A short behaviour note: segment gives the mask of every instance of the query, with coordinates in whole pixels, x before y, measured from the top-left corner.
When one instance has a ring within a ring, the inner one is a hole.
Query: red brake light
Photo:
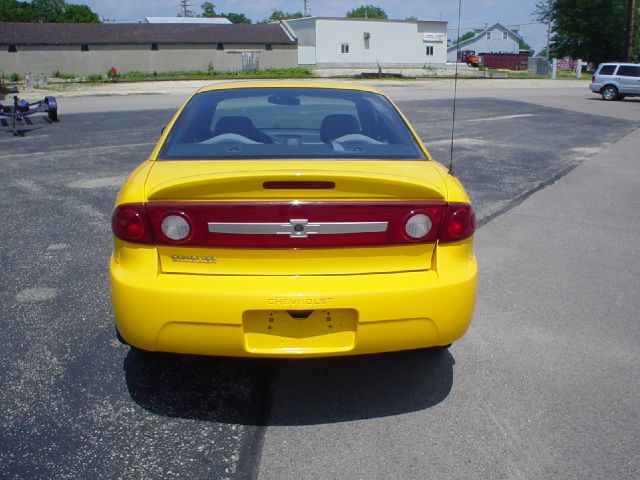
[[[325,181],[268,181],[263,183],[263,188],[266,189],[335,189],[335,182]]]
[[[447,209],[444,220],[440,237],[440,242],[455,242],[470,237],[475,232],[476,226],[476,217],[470,204],[464,203],[449,203]]]
[[[115,210],[112,217],[112,230],[115,236],[125,241],[137,243],[152,243],[153,239],[144,204],[124,204],[118,206]]]

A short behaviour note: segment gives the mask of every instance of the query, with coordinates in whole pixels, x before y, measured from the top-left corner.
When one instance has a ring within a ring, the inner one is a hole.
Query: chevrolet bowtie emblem
[[[256,235],[288,235],[292,238],[306,238],[311,235],[344,234],[369,233],[376,232],[386,232],[389,222],[311,222],[307,219],[291,219],[286,223],[224,223],[212,222],[208,223],[209,233]]]

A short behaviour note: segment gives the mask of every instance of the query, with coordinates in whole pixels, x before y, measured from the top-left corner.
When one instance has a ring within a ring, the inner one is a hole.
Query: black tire
[[[47,106],[47,111],[49,120],[53,122],[58,122],[58,108],[57,102],[55,98],[50,96],[46,96],[44,100]]]
[[[618,95],[618,90],[615,86],[611,85],[606,85],[601,91],[601,93],[603,100],[607,101],[611,101],[616,100],[619,94]]]
[[[116,325],[115,327],[115,331],[117,339],[121,344],[128,346],[130,346],[130,344],[123,338],[118,329]]]

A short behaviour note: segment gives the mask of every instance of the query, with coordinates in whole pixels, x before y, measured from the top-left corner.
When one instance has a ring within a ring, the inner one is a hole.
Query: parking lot
[[[469,191],[481,225],[475,239],[480,272],[477,311],[470,332],[446,353],[419,351],[360,357],[293,361],[138,355],[115,340],[109,296],[110,215],[116,193],[127,175],[148,153],[185,94],[60,98],[60,123],[50,124],[35,116],[19,138],[0,125],[0,198],[1,202],[0,283],[0,368],[0,478],[259,478],[263,479],[340,478],[637,478],[640,473],[639,363],[640,219],[639,199],[640,101],[602,102],[585,88],[554,88],[552,82],[526,87],[506,83],[487,86],[461,85],[454,138],[453,169]],[[380,84],[398,102],[438,160],[450,164],[452,91],[433,82]]]

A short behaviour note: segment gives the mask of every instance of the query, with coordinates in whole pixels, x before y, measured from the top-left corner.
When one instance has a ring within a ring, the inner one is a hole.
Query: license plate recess
[[[326,353],[348,351],[354,349],[357,326],[357,311],[352,309],[322,309],[318,310],[255,310],[245,311],[243,315],[243,324],[245,348],[248,352],[257,353],[279,353],[283,354]]]

